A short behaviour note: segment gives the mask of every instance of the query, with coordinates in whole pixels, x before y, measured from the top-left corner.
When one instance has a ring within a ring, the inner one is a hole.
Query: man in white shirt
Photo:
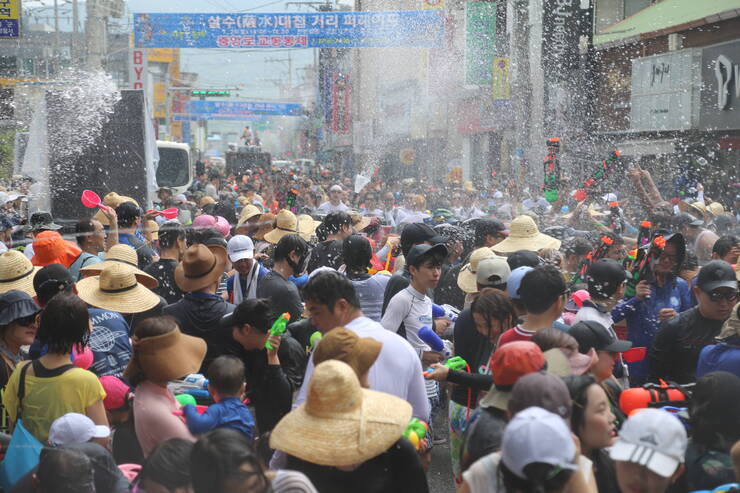
[[[344,191],[340,185],[333,185],[329,191],[329,201],[323,203],[318,207],[317,212],[323,214],[328,214],[332,212],[342,212],[347,210],[348,206],[342,202]]]
[[[368,379],[371,389],[389,393],[410,402],[413,409],[413,416],[425,421],[429,420],[430,412],[420,360],[417,354],[408,342],[398,335],[385,329],[378,323],[364,316],[353,284],[346,277],[334,272],[321,272],[311,278],[303,289],[307,310],[310,315],[312,324],[324,334],[338,327],[344,327],[362,337],[370,337],[383,343],[380,355],[370,370]],[[294,403],[294,407],[305,401],[309,381],[314,368],[313,359],[310,357],[303,383]]]

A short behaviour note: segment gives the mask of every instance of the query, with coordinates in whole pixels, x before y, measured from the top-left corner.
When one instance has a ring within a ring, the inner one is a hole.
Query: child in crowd
[[[209,407],[202,415],[198,413],[194,405],[190,404],[183,406],[183,413],[189,429],[194,435],[202,434],[214,429],[222,427],[231,428],[242,433],[251,440],[254,434],[254,421],[251,413],[240,399],[245,390],[244,373],[244,365],[241,360],[230,356],[219,356],[208,366],[207,375],[209,381],[208,390],[215,403]]]

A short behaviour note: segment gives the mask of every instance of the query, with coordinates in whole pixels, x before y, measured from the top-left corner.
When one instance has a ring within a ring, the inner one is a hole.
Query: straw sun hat
[[[99,275],[104,268],[117,263],[122,263],[133,268],[136,277],[139,283],[150,289],[155,289],[158,285],[158,281],[152,276],[139,269],[138,268],[138,258],[136,252],[131,246],[123,244],[116,244],[106,252],[104,261],[80,269],[80,273],[84,276],[95,275]]]
[[[306,402],[283,417],[271,433],[270,448],[281,450],[291,455],[315,464],[329,466],[348,466],[364,462],[384,452],[398,440],[409,423],[412,411],[409,403],[393,395],[361,388],[358,378],[350,366],[338,360],[327,360],[316,366],[309,384]]]
[[[113,263],[102,270],[99,277],[90,277],[80,280],[76,285],[77,291],[80,298],[90,305],[100,308],[126,314],[144,312],[156,306],[161,302],[159,296],[137,282],[134,268],[122,263]]]
[[[276,216],[276,228],[264,235],[264,239],[270,243],[277,244],[285,235],[298,233],[298,224],[297,217],[290,211],[286,209],[281,209]]]
[[[261,215],[264,212],[254,204],[248,204],[242,209],[238,223],[237,227],[241,226],[253,217]]]
[[[138,207],[139,205],[137,201],[130,197],[120,195],[115,192],[109,192],[103,199],[103,204],[113,209],[117,208],[121,204],[125,202],[132,202]],[[98,221],[105,226],[109,226],[109,222],[102,210],[98,210],[93,218]]]
[[[304,214],[297,217],[298,227],[298,233],[305,241],[310,241],[315,232],[317,227],[322,223],[315,220],[309,215]]]
[[[469,259],[469,263],[462,267],[457,278],[457,283],[459,288],[466,293],[474,293],[478,291],[477,286],[477,267],[479,262],[483,259],[497,257],[497,256],[489,247],[483,247],[477,249],[472,252]]]
[[[200,290],[213,284],[220,279],[224,271],[227,261],[227,252],[226,248],[219,246],[208,246],[201,244],[194,244],[185,251],[181,263],[176,267],[174,276],[177,286],[184,292],[191,292]]]
[[[515,218],[511,223],[509,236],[501,242],[491,247],[495,252],[504,253],[511,253],[523,249],[535,251],[545,248],[560,249],[561,241],[550,236],[540,233],[535,221],[529,216],[522,215]]]
[[[4,293],[11,290],[20,290],[32,296],[36,295],[33,285],[33,280],[35,273],[41,268],[33,266],[30,260],[22,253],[16,250],[9,250],[0,255],[0,293]]]

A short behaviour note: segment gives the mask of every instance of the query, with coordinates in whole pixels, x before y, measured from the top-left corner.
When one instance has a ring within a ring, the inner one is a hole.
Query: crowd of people
[[[0,194],[0,384],[2,388],[0,486],[7,492],[428,492],[433,447],[448,442],[453,482],[459,492],[647,493],[740,490],[740,266],[740,187],[714,201],[698,186],[694,197],[665,199],[646,171],[629,170],[630,196],[603,190],[578,203],[566,192],[554,203],[521,186],[454,184],[442,190],[411,180],[386,183],[376,176],[357,192],[349,179],[338,181],[327,172],[308,176],[298,169],[254,169],[238,177],[200,162],[193,185],[183,194],[160,188],[156,208],[145,212],[136,200],[111,190],[96,213],[64,227],[47,211],[28,211],[30,181],[20,181]],[[161,212],[175,208],[176,219]]]

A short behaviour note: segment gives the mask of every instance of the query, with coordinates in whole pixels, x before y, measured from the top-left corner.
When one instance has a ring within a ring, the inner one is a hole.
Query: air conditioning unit
[[[669,51],[677,51],[683,49],[683,39],[681,33],[673,33],[668,35],[668,47]]]

